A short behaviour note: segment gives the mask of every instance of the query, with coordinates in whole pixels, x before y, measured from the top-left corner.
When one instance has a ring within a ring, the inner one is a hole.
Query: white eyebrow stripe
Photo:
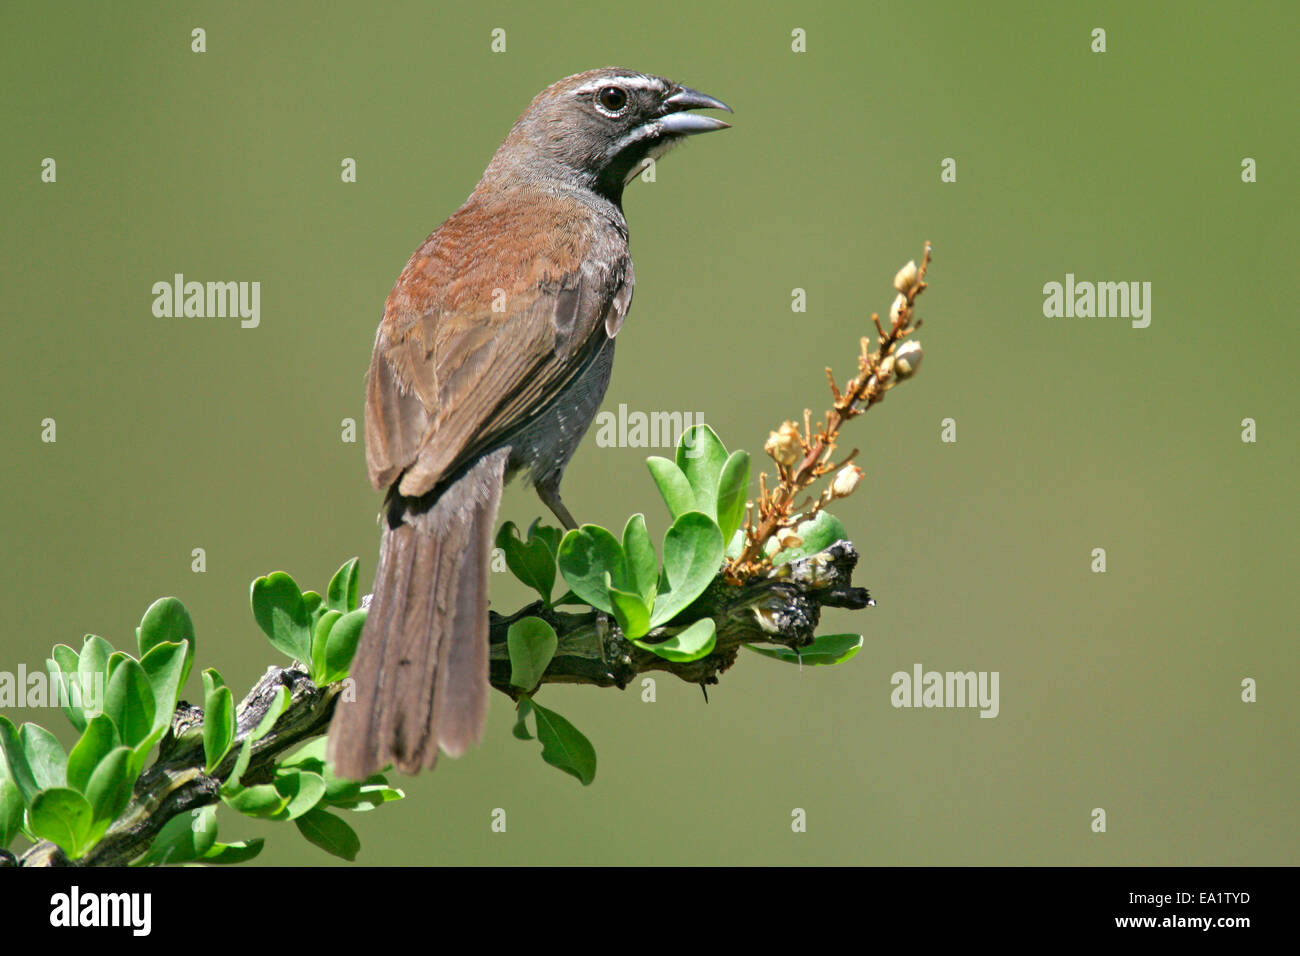
[[[658,91],[664,89],[663,83],[653,78],[640,76],[616,77],[607,77],[587,84],[574,90],[574,94],[592,93],[609,85],[616,84],[635,89]]]

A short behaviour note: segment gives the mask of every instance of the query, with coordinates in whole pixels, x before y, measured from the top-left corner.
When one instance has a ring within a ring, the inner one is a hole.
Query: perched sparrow
[[[543,501],[567,528],[577,525],[558,495],[562,473],[599,407],[608,383],[617,333],[629,309],[634,280],[621,201],[624,185],[642,170],[644,159],[657,157],[685,136],[728,127],[720,120],[684,112],[693,108],[730,109],[714,98],[658,77],[609,67],[568,77],[542,91],[518,120],[468,200],[415,251],[387,299],[368,374],[365,414],[367,462],[371,483],[387,493],[382,544],[372,603],[352,669],[357,699],[338,704],[329,735],[330,754],[340,776],[361,779],[391,763],[407,774],[434,764],[439,748],[457,757],[481,737],[487,711],[488,677],[487,575],[497,511],[505,480],[525,469]]]

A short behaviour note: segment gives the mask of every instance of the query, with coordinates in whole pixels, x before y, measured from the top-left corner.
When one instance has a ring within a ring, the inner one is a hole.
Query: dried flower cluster
[[[864,474],[852,461],[858,453],[856,449],[838,464],[832,462],[842,425],[882,400],[887,391],[916,374],[924,354],[918,341],[906,338],[922,324],[914,313],[914,301],[927,286],[925,279],[931,260],[931,245],[927,241],[920,265],[911,260],[896,273],[893,284],[897,294],[891,306],[889,328],[882,327],[878,314],[871,315],[877,334],[874,350],[870,337],[861,338],[857,374],[840,390],[829,366],[826,370],[834,402],[815,431],[809,409],[804,410],[802,430],[796,422],[787,421],[770,434],[763,448],[776,465],[776,485],[769,489],[767,472],[759,473],[759,497],[748,504],[744,526],[745,542],[741,555],[730,561],[726,569],[728,578],[736,582],[771,567],[765,546],[775,537],[780,549],[798,547],[802,542],[794,529],[833,501],[851,494]],[[821,478],[834,472],[834,476],[819,495],[798,501],[798,496]]]

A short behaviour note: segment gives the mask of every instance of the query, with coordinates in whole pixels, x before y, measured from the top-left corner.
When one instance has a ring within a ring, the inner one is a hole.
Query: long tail
[[[500,450],[482,458],[424,511],[409,508],[395,527],[385,524],[372,601],[352,668],[356,699],[339,698],[329,732],[329,753],[338,776],[362,780],[390,763],[406,774],[435,764],[439,747],[455,758],[481,739],[487,713],[488,685],[488,616],[487,583],[493,532],[503,485],[507,450]]]

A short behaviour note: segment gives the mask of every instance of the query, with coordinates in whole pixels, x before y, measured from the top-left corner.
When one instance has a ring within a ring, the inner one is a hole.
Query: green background
[[[932,288],[921,299],[922,374],[844,432],[869,477],[838,511],[863,554],[858,576],[879,606],[824,615],[823,632],[864,631],[866,647],[844,667],[798,669],[746,654],[704,703],[699,688],[660,678],[653,705],[628,692],[554,686],[540,698],[588,733],[601,759],[595,784],[584,789],[510,736],[511,707],[495,694],[485,745],[403,785],[409,800],[348,819],[361,833],[363,863],[1293,864],[1299,862],[1295,609],[1297,341],[1294,296],[1297,133],[1294,5],[825,4],[710,5],[672,0],[658,4],[6,4],[0,29],[3,362],[0,432],[4,668],[41,668],[50,646],[95,631],[122,647],[155,596],[180,596],[199,627],[199,667],[216,665],[237,689],[281,659],[256,629],[246,603],[251,578],[278,568],[319,589],[343,559],[360,554],[368,591],[379,539],[361,446],[340,441],[340,420],[362,417],[362,382],[384,297],[414,247],[463,201],[512,122],[539,89],[564,75],[609,63],[666,75],[733,105],[735,129],[689,142],[626,193],[638,285],[605,408],[701,411],[729,445],[759,452],[770,427],[825,403],[824,365],[847,375],[872,311],[888,311],[893,271],[933,240]],[[565,498],[580,520],[616,526],[643,509],[657,537],[668,523],[637,448],[599,448],[591,431],[566,474]],[[262,282],[262,327],[243,331],[234,319],[155,319],[150,286],[179,272],[191,279]],[[920,662],[928,669],[1000,671],[1001,711],[892,709],[890,675]],[[1152,282],[1152,321],[1044,318],[1042,285],[1070,273],[1087,280]],[[268,834],[264,863],[334,863],[286,825],[264,825],[221,810],[222,839]],[[531,490],[511,487],[500,516],[525,524],[543,510]],[[529,600],[522,584],[494,575],[493,606],[510,611]],[[37,720],[71,737],[58,711],[13,711],[13,720]],[[340,182],[341,158],[357,159],[358,183]],[[1258,680],[1258,703],[1240,702],[1242,678]],[[1106,28],[1108,53],[1090,53],[1092,28]],[[194,26],[207,29],[207,53],[189,52]],[[1108,833],[1090,832],[1092,808],[1106,808]],[[1108,551],[1108,573],[1090,573],[1094,547]],[[808,313],[791,314],[793,288],[807,289]],[[958,182],[939,182],[944,157],[957,159]],[[44,417],[57,419],[57,444],[39,441]],[[1242,158],[1258,161],[1258,183],[1240,181]],[[39,181],[45,156],[57,159],[57,184]],[[942,419],[956,419],[958,443],[940,443]],[[507,30],[507,53],[489,51],[492,28]],[[193,547],[207,549],[207,573],[190,572]],[[1239,440],[1244,417],[1258,421],[1258,443]],[[807,30],[807,53],[790,52],[794,27]],[[793,808],[808,812],[807,833],[791,833]],[[496,807],[509,814],[506,834],[489,829]]]

